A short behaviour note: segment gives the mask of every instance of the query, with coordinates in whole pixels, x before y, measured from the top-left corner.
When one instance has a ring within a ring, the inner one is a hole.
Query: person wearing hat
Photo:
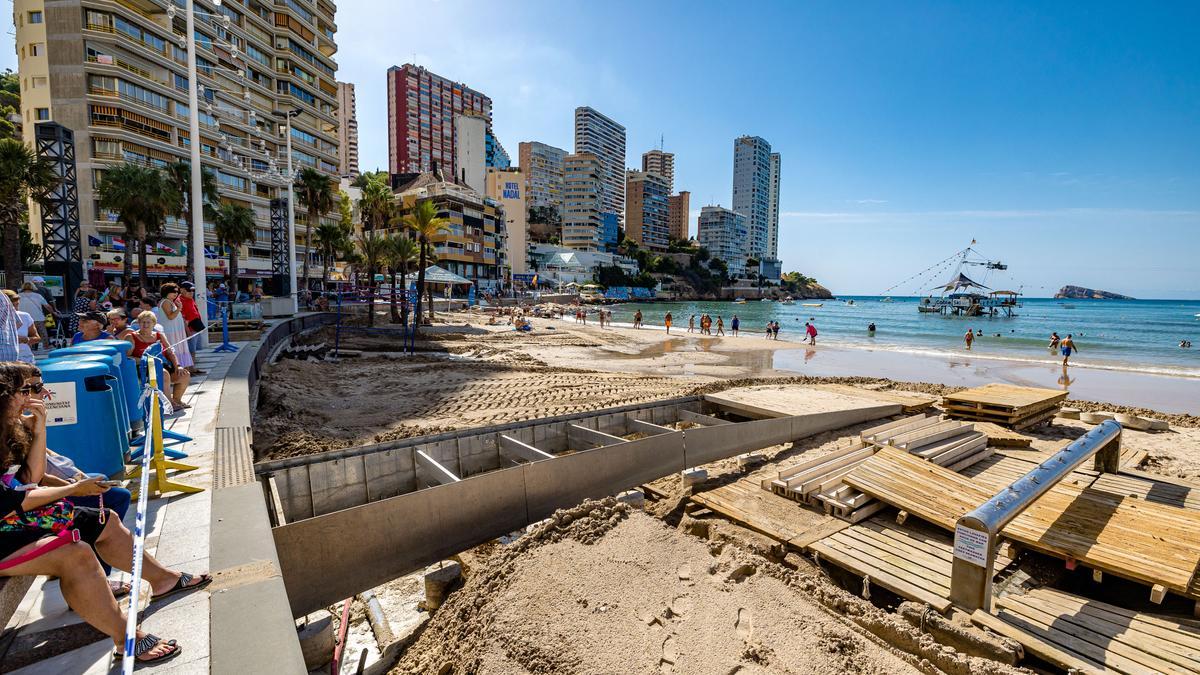
[[[72,339],[72,346],[85,342],[103,339],[111,339],[112,335],[104,330],[107,320],[105,314],[97,311],[91,311],[78,314],[79,331],[75,333]]]
[[[206,326],[201,318],[194,296],[195,286],[191,281],[185,281],[179,284],[180,292],[178,300],[185,324],[189,351],[193,354],[199,353],[201,346],[201,337]],[[205,373],[194,365],[187,368],[189,374],[196,375]]]

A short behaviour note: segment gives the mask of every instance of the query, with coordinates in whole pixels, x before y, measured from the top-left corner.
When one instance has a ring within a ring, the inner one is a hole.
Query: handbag
[[[30,530],[41,530],[54,533],[59,533],[69,528],[73,525],[75,517],[75,506],[69,501],[64,499],[39,507],[24,511],[14,512],[0,519],[0,532],[18,532]]]

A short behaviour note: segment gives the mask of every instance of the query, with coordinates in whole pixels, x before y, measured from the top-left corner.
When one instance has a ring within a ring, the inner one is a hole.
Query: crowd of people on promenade
[[[156,296],[145,292],[102,296],[87,286],[75,297],[71,314],[54,316],[53,300],[39,292],[44,286],[35,279],[23,286],[21,293],[5,290],[0,299],[0,577],[43,575],[59,578],[61,592],[70,610],[113,640],[117,659],[124,654],[126,617],[117,600],[131,593],[131,584],[107,579],[113,567],[129,573],[133,568],[134,539],[122,521],[131,505],[131,493],[107,475],[82,472],[71,459],[74,448],[47,448],[47,402],[51,395],[33,358],[33,349],[46,341],[42,332],[46,321],[69,319],[73,345],[104,339],[128,340],[133,345],[129,355],[138,359],[155,344],[168,364],[172,405],[178,412],[188,407],[181,398],[191,374],[197,371],[187,342],[202,329],[189,284],[164,283]],[[150,589],[152,603],[206,587],[213,580],[209,575],[172,569],[144,553],[141,574]],[[184,647],[175,639],[165,639],[139,630],[134,639],[132,654],[139,664],[162,662],[180,656]],[[38,316],[18,307],[40,309]],[[137,309],[135,321],[127,319]]]

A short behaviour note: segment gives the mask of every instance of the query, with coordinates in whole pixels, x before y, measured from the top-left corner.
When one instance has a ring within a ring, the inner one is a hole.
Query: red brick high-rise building
[[[393,174],[408,174],[430,171],[434,161],[445,176],[456,176],[454,119],[456,114],[467,112],[491,116],[491,98],[460,83],[454,82],[415,65],[407,64],[389,68],[387,75],[388,99],[389,172]]]

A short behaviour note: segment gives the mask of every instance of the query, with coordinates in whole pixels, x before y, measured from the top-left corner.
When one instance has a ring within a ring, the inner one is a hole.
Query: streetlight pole
[[[186,41],[188,82],[190,171],[191,192],[189,207],[192,229],[192,237],[189,243],[193,266],[194,299],[202,321],[207,326],[208,320],[207,303],[206,262],[204,253],[205,241],[203,210],[201,150],[197,64],[195,32],[194,0],[186,0]],[[206,329],[199,333],[198,341],[201,349],[208,346]]]
[[[288,212],[289,284],[292,293],[293,309],[293,314],[299,313],[299,290],[297,286],[296,263],[295,210],[293,161],[292,150],[291,119],[302,112],[298,109],[284,112],[276,112],[275,115],[284,117],[286,128],[286,144],[287,164],[286,168]]]

